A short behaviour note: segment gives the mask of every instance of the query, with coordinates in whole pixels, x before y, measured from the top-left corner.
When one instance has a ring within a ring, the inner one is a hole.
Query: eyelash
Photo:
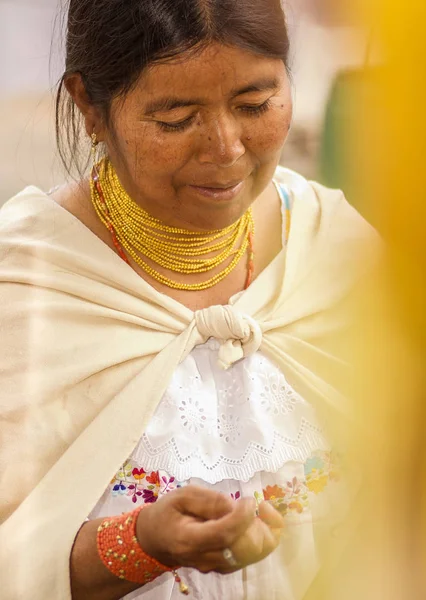
[[[191,116],[183,121],[175,124],[158,121],[157,123],[162,130],[168,132],[177,132],[182,131],[189,127],[193,121],[195,117]],[[244,112],[253,117],[258,116],[267,112],[271,108],[272,104],[270,99],[260,105],[254,106],[243,106],[238,109]]]

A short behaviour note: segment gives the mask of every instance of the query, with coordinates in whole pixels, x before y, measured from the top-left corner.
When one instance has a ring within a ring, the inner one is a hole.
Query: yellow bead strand
[[[188,290],[203,290],[212,287],[224,279],[237,265],[247,250],[254,234],[254,222],[251,208],[235,223],[223,229],[217,229],[206,234],[168,226],[150,215],[128,196],[121,184],[110,162],[105,158],[94,169],[91,181],[91,196],[94,207],[102,223],[111,231],[112,227],[117,241],[143,270],[157,281],[173,289]],[[170,271],[183,274],[202,273],[210,271],[233,256],[232,260],[228,266],[205,282],[194,284],[181,283],[173,280],[159,272],[147,263],[142,256]],[[206,258],[202,257],[213,252],[219,252],[216,256]],[[239,239],[242,244],[238,247]]]

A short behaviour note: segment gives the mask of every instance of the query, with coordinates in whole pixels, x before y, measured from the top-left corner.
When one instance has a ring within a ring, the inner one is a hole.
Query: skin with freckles
[[[248,208],[269,184],[279,160],[291,121],[291,101],[290,88],[285,67],[282,61],[255,55],[236,48],[212,45],[200,53],[183,61],[155,65],[142,75],[135,90],[128,96],[122,105],[118,99],[113,105],[112,116],[117,144],[108,131],[101,132],[123,185],[134,200],[166,223],[199,230],[225,227],[240,218]],[[201,198],[190,186],[213,183],[226,184],[243,180],[243,189],[232,202],[223,204]],[[161,105],[161,100],[172,97],[181,102],[194,102],[188,106],[165,107],[151,112],[149,105]],[[259,90],[237,93],[258,86]]]
[[[99,140],[106,145],[107,152],[127,193],[145,210],[168,225],[198,231],[223,228],[235,222],[252,206],[255,220],[255,278],[280,251],[282,227],[280,205],[276,190],[271,182],[287,137],[292,115],[291,91],[286,68],[281,60],[268,58],[237,48],[213,43],[195,53],[181,55],[179,59],[152,65],[142,73],[134,88],[123,98],[113,100],[108,127],[95,107],[88,102],[79,75],[70,76],[67,87],[84,117],[88,134],[95,131]],[[196,292],[172,290],[155,281],[131,261],[133,269],[154,287],[194,310],[216,303],[226,303],[230,296],[244,289],[247,263],[242,260],[233,273],[212,289]],[[76,216],[108,245],[113,248],[109,233],[100,223],[91,205],[87,181],[81,186],[61,189],[54,198]],[[185,275],[173,274],[175,280],[194,284],[209,278],[225,267],[225,263],[206,274]],[[157,268],[169,277],[170,272]]]

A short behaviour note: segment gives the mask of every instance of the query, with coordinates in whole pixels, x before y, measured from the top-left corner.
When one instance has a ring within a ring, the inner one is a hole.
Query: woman
[[[78,164],[79,139],[84,133],[91,139],[93,159],[90,173],[48,195],[31,186],[6,204],[1,212],[2,388],[2,431],[3,497],[1,543],[2,586],[7,598],[124,598],[175,598],[188,591],[196,598],[301,598],[315,574],[320,543],[328,543],[325,519],[338,475],[321,420],[340,413],[339,430],[344,433],[346,404],[342,392],[348,374],[342,359],[342,340],[350,326],[344,306],[370,264],[372,232],[341,195],[277,167],[291,121],[287,31],[280,0],[209,1],[73,0],[69,5],[66,70],[57,97],[57,130],[60,150],[67,167]]]

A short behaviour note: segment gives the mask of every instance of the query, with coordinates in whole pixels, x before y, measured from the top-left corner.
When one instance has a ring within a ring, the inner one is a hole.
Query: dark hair
[[[181,53],[191,49],[196,51],[213,41],[242,48],[264,56],[281,59],[288,68],[289,39],[281,0],[70,0],[68,10],[65,72],[59,83],[56,100],[56,136],[60,157],[69,174],[74,166],[81,176],[82,171],[79,159],[81,138],[83,130],[79,111],[65,89],[65,78],[72,73],[80,73],[89,99],[100,111],[105,123],[109,124],[111,102],[115,97],[127,95],[145,67],[153,62],[175,58]]]

